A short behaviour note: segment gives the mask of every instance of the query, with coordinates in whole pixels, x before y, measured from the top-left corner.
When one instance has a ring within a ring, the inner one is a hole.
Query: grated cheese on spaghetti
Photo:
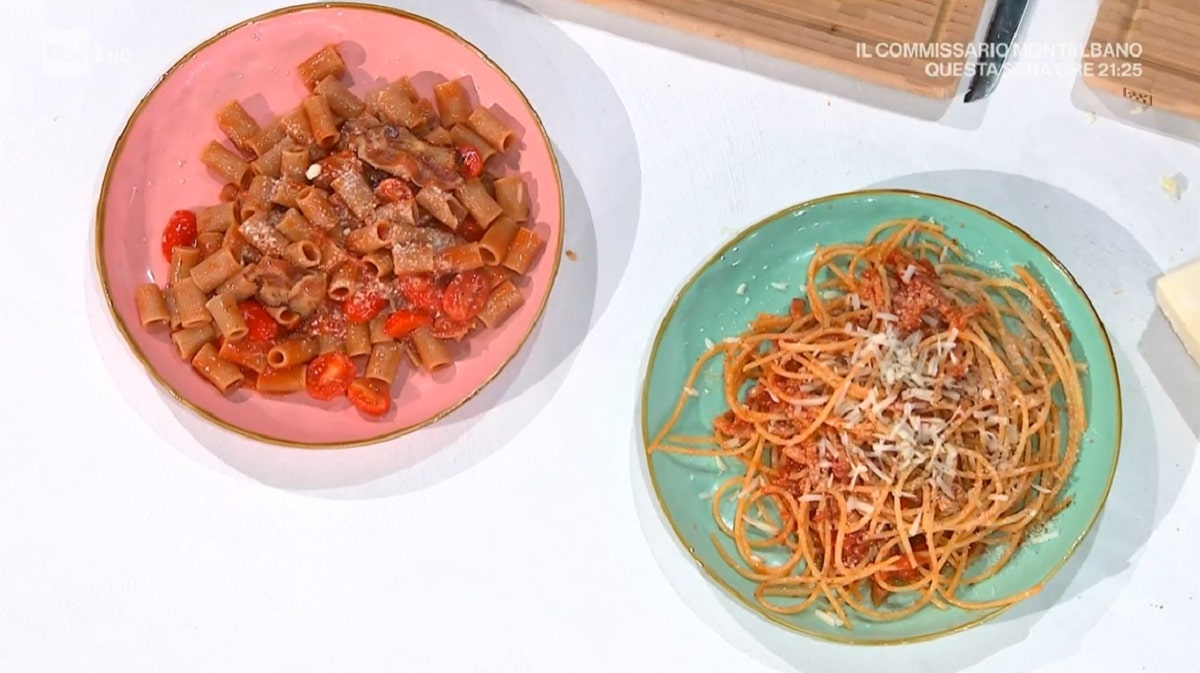
[[[838,616],[823,609],[818,609],[813,612],[816,616],[829,626],[835,628],[843,628],[844,626],[841,620]]]

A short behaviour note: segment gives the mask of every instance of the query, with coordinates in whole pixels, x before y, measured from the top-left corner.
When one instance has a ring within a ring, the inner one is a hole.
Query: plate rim
[[[934,632],[913,636],[863,640],[820,632],[792,623],[754,603],[723,579],[691,548],[664,501],[652,457],[645,449],[652,439],[648,422],[651,371],[657,360],[666,328],[674,317],[684,296],[691,291],[701,276],[727,253],[772,222],[837,200],[883,196],[900,196],[941,202],[972,211],[1015,233],[1039,252],[1060,271],[1084,301],[1099,333],[1113,376],[1115,404],[1114,451],[1106,482],[1095,507],[1082,531],[1072,542],[1062,557],[1053,564],[1040,581],[1043,585],[1049,582],[1075,554],[1092,531],[1107,502],[1117,471],[1122,443],[1124,414],[1120,375],[1110,336],[1090,297],[1067,267],[1043,244],[1023,229],[991,210],[950,196],[906,188],[868,188],[837,193],[811,199],[782,209],[761,219],[740,231],[722,245],[694,270],[672,299],[659,324],[643,369],[640,408],[641,455],[659,510],[667,522],[676,542],[700,569],[707,580],[720,588],[737,603],[770,623],[819,640],[844,645],[875,647],[913,644],[930,641],[966,631],[991,620],[1032,596],[1004,606],[980,611],[977,617],[967,622]]]
[[[95,268],[108,313],[132,353],[152,380],[176,402],[209,423],[248,439],[288,448],[325,450],[354,448],[385,442],[411,433],[438,422],[463,406],[494,381],[522,351],[542,320],[560,270],[567,224],[562,173],[553,143],[538,112],[524,91],[509,74],[484,51],[452,29],[427,17],[394,7],[353,1],[334,1],[294,4],[268,11],[227,26],[190,49],[163,73],[139,100],[123,126],[111,150],[101,182],[93,223]],[[177,70],[201,52],[236,31],[261,21],[311,10],[335,10],[340,9],[373,11],[418,23],[438,31],[465,46],[509,83],[529,110],[548,151],[558,195],[560,217],[558,241],[546,290],[528,328],[518,344],[480,384],[452,404],[425,419],[372,437],[345,441],[301,442],[245,429],[225,420],[182,395],[150,363],[116,310],[108,280],[108,270],[104,255],[105,227],[105,208],[114,171],[130,132],[151,99]]]

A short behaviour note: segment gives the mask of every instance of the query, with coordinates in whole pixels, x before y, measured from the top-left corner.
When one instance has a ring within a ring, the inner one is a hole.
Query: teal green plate
[[[1051,534],[1040,536],[1037,545],[1027,541],[1000,573],[962,593],[967,600],[984,601],[1015,595],[1046,581],[1064,564],[1090,530],[1105,501],[1116,470],[1121,432],[1120,390],[1114,358],[1106,332],[1089,299],[1067,270],[1040,244],[1011,223],[976,206],[935,195],[894,190],[856,192],[822,198],[790,208],[747,229],[722,248],[686,284],[666,314],[654,342],[644,380],[641,423],[644,446],[670,417],[691,368],[706,348],[705,341],[738,335],[758,312],[786,313],[791,296],[803,295],[803,280],[815,245],[863,240],[870,230],[884,221],[901,218],[931,219],[943,225],[950,236],[957,239],[974,264],[993,273],[1011,275],[1013,266],[1026,265],[1040,278],[1059,305],[1073,334],[1073,355],[1088,366],[1083,383],[1088,424],[1079,458],[1065,492],[1074,502],[1052,521]],[[779,615],[763,609],[754,599],[754,585],[725,563],[714,547],[713,532],[735,559],[732,543],[717,530],[707,498],[730,473],[721,473],[715,459],[657,452],[649,457],[649,471],[656,496],[680,542],[712,580],[739,601],[774,623],[817,638],[852,644],[897,644],[926,640],[963,630],[997,615],[1005,608],[974,611],[929,607],[895,622],[872,622],[854,617],[853,630],[827,624],[811,610],[795,615]],[[700,435],[711,433],[710,419],[727,409],[720,389],[721,358],[715,358],[694,387],[700,396],[690,400],[673,433]]]

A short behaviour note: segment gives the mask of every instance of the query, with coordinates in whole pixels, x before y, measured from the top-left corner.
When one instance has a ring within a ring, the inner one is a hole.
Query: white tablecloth
[[[1200,671],[1200,573],[1197,568],[1200,476],[1194,468],[1200,422],[1200,375],[1153,304],[1152,278],[1200,254],[1200,190],[1191,188],[1176,202],[1159,187],[1162,175],[1200,176],[1200,149],[1174,138],[1088,114],[1072,73],[1052,68],[1014,69],[987,103],[940,116],[867,87],[812,78],[803,86],[775,62],[647,29],[635,39],[584,25],[556,0],[539,3],[553,18],[498,0],[404,0],[400,4],[450,25],[490,53],[523,86],[541,113],[562,159],[568,206],[567,246],[579,256],[564,263],[543,323],[513,367],[459,414],[410,438],[352,451],[304,452],[248,443],[199,421],[152,385],[117,334],[97,288],[91,233],[101,174],[117,134],[138,99],[184,51],[227,25],[275,7],[269,0],[154,3],[131,0],[55,0],[0,7],[6,42],[0,98],[0,273],[5,321],[0,338],[0,672],[421,671],[804,671],[1057,672]],[[1112,333],[1124,386],[1125,432],[1120,468],[1106,509],[1088,541],[1043,593],[982,628],[926,644],[880,650],[828,645],[778,629],[719,594],[685,558],[651,497],[635,431],[637,392],[651,336],[677,287],[731,233],[793,202],[878,184],[922,188],[972,200],[1023,225],[1052,248],[1083,282]],[[1025,42],[1078,44],[1087,33],[1094,2],[1042,2],[1028,19]],[[82,41],[89,55],[64,65],[54,46]]]

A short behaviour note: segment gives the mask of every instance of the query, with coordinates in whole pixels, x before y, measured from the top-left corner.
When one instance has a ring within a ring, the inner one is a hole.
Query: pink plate
[[[104,178],[97,211],[97,252],[101,283],[119,329],[150,374],[186,406],[223,427],[266,442],[311,448],[351,446],[384,440],[416,429],[449,414],[489,383],[518,352],[540,318],[558,269],[563,239],[562,189],[557,163],[542,124],[523,93],[486,55],[451,31],[424,18],[390,8],[358,4],[323,3],[285,8],[244,22],[201,44],[177,63],[139,104],[118,140]],[[531,194],[533,227],[546,244],[530,272],[518,282],[526,303],[497,329],[483,330],[461,344],[455,365],[431,375],[405,365],[393,393],[393,409],[381,420],[367,420],[343,398],[325,404],[301,394],[269,399],[247,390],[224,397],[176,355],[165,332],[148,332],[140,326],[134,302],[135,287],[151,280],[163,285],[168,269],[160,251],[161,232],[172,211],[216,203],[221,184],[197,159],[202,146],[210,139],[225,140],[214,120],[218,107],[236,98],[261,122],[297,106],[305,92],[294,71],[296,65],[330,42],[337,44],[347,63],[354,90],[358,95],[407,74],[423,97],[432,99],[432,85],[449,78],[470,77],[480,104],[503,111],[520,139],[512,153]]]

